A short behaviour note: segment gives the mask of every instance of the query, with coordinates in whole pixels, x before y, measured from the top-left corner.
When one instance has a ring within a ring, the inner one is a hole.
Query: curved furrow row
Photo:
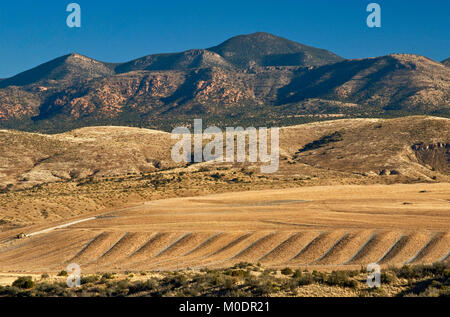
[[[22,269],[22,263],[27,263],[26,270],[36,271],[52,269],[59,271],[65,269],[68,263],[78,263],[84,272],[156,270],[162,270],[209,267],[214,268],[232,266],[240,262],[262,263],[266,267],[279,267],[284,266],[295,267],[311,265],[316,266],[366,265],[370,263],[378,263],[382,265],[394,265],[428,263],[439,261],[450,262],[450,232],[437,232],[419,231],[415,232],[360,230],[333,230],[329,231],[305,230],[300,232],[284,231],[231,232],[161,232],[157,233],[143,232],[99,232],[81,229],[66,231],[56,231],[43,236],[32,237],[25,241],[21,241],[0,253],[0,269],[7,271]]]
[[[182,256],[187,257],[188,257],[192,255],[202,251],[202,250],[206,249],[213,244],[219,240],[223,237],[224,233],[220,232],[220,233],[213,234],[213,235],[209,237],[200,244],[193,249],[189,251]]]
[[[244,250],[252,246],[259,240],[265,237],[271,233],[265,232],[254,232],[245,234],[238,239],[234,241],[230,244],[222,248],[217,252],[215,252],[206,258],[202,265],[208,267],[225,267],[230,266],[243,261],[238,259],[234,260],[233,259]]]
[[[436,234],[431,240],[410,263],[412,264],[416,264],[420,263],[425,264],[429,264],[439,260],[442,260],[445,255],[449,252],[450,246],[450,232],[441,232]]]
[[[285,262],[285,259],[290,259],[294,257],[298,254],[300,250],[304,248],[320,234],[318,231],[307,231],[303,232],[298,232],[293,234],[279,245],[268,252],[259,259],[260,262],[266,265],[275,264]]]
[[[276,233],[271,233],[263,237],[255,242],[251,245],[240,252],[232,258],[232,260],[250,262],[257,260],[267,252],[267,250],[271,250],[278,246],[288,238],[292,234],[288,232],[274,232]]]
[[[167,263],[169,265],[172,263],[176,265],[176,266],[180,266],[185,253],[187,249],[191,249],[196,247],[200,244],[207,238],[211,236],[211,233],[188,233],[180,238],[147,262],[143,264],[143,269],[157,269],[160,267],[165,267]],[[135,268],[140,268],[139,266]]]
[[[143,245],[135,252],[130,255],[127,259],[125,264],[124,262],[121,266],[128,269],[132,269],[136,267],[147,266],[149,262],[153,261],[152,258],[159,254],[166,249],[171,245],[186,235],[186,233],[172,232],[161,232],[163,233],[158,233],[153,236]]]
[[[360,250],[362,245],[363,245],[373,236],[373,232],[370,230],[363,230],[365,231],[353,232],[347,234],[342,238],[327,252],[315,263],[322,265],[331,264],[343,264],[351,258],[355,254]]]
[[[422,232],[417,232],[402,236],[396,243],[392,245],[388,252],[377,262],[380,264],[386,265],[393,264],[404,264],[422,249],[424,245],[428,243],[430,239],[430,234]]]
[[[326,232],[322,233],[316,238],[308,244],[305,248],[301,249],[299,253],[289,261],[290,264],[295,265],[306,265],[315,262],[336,244],[336,241],[340,240],[346,233],[339,230],[339,231]]]
[[[87,266],[92,263],[93,263],[112,248],[123,236],[126,233],[122,232],[103,232],[93,241],[92,241],[80,251],[76,257],[71,260],[71,262],[79,264],[81,266]]]
[[[248,236],[247,234],[243,235],[242,233],[217,233],[208,238],[186,254],[176,259],[176,263],[169,267],[172,267],[176,269],[182,267],[186,268],[191,267],[202,267],[205,262],[211,255],[215,253],[219,250],[225,251],[224,247],[231,247],[236,244],[240,242],[245,240]]]
[[[440,261],[440,262],[449,263],[450,259],[450,250]]]
[[[126,261],[129,256],[141,248],[153,235],[152,233],[131,232],[124,235],[117,243],[91,265],[96,265],[100,267],[112,266],[117,263],[117,265],[119,268],[123,261]]]
[[[389,249],[389,247],[396,243],[401,236],[401,233],[396,231],[385,231],[374,234],[376,235],[368,241],[363,248],[361,248],[359,252],[353,256],[351,260],[346,262],[346,264],[351,265],[363,265],[371,263],[376,263],[380,259],[384,257]]]

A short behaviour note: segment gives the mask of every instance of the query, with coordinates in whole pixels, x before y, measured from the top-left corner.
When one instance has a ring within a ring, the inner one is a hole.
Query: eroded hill
[[[396,119],[356,119],[329,121],[284,128],[280,129],[280,160],[278,172],[271,174],[261,174],[260,164],[204,163],[193,164],[185,163],[175,164],[171,157],[171,149],[176,140],[172,140],[170,134],[151,130],[121,127],[99,127],[85,128],[57,135],[48,135],[2,130],[0,143],[1,161],[0,177],[2,213],[1,226],[5,229],[14,226],[79,216],[107,208],[118,207],[155,199],[194,196],[212,193],[248,190],[326,185],[418,183],[444,183],[450,181],[449,169],[450,119],[431,117],[408,117]]]

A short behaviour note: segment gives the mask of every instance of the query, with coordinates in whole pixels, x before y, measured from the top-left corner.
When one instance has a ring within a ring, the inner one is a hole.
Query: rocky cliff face
[[[421,143],[413,145],[412,149],[413,149],[418,159],[421,163],[431,167],[432,169],[448,174],[450,173],[450,143],[439,142],[429,144]]]

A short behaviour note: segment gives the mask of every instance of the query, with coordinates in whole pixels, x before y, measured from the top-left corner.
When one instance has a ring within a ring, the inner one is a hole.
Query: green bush
[[[140,281],[133,283],[128,286],[129,290],[128,294],[130,295],[133,294],[142,292],[151,291],[155,290],[157,288],[158,284],[156,280],[150,279],[151,280],[144,281]]]
[[[114,278],[115,276],[115,274],[113,273],[103,273],[101,278],[103,279],[101,280],[109,280]]]
[[[333,271],[328,277],[325,283],[331,286],[335,286],[346,287],[355,288],[357,287],[357,283],[355,280],[351,280],[347,271]]]
[[[285,268],[281,270],[281,274],[288,276],[286,275],[292,275],[294,273],[292,269],[288,268]]]
[[[89,276],[82,276],[81,279],[81,284],[83,285],[87,284],[96,283],[98,280],[99,282],[100,277],[96,275],[91,275]]]
[[[31,276],[28,276],[24,277],[20,277],[13,282],[12,286],[15,287],[22,289],[31,289],[33,288],[35,284]]]
[[[297,283],[299,286],[303,286],[313,284],[315,281],[315,279],[313,275],[309,273],[305,273],[307,274],[301,274],[300,277],[296,278]]]
[[[42,296],[61,296],[63,295],[65,290],[62,286],[57,284],[41,283],[42,284],[38,284],[35,289],[38,293],[42,293]]]

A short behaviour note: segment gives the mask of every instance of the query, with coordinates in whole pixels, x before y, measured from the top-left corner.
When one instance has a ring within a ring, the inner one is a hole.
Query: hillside
[[[189,50],[179,53],[151,55],[121,64],[104,63],[76,54],[64,56],[8,79],[0,80],[0,127],[4,128],[47,133],[63,132],[86,126],[113,125],[140,127],[169,131],[174,127],[200,117],[219,126],[236,125],[253,126],[283,126],[333,118],[376,117],[395,117],[414,114],[433,115],[446,117],[450,116],[450,73],[447,67],[422,56],[403,54],[397,54],[374,58],[346,60],[328,51],[311,47],[265,33],[256,33],[232,38],[213,48]]]
[[[320,122],[280,129],[280,159],[278,172],[271,174],[261,174],[260,164],[204,163],[196,164],[174,163],[170,155],[171,147],[176,141],[170,139],[170,134],[151,130],[123,127],[91,127],[55,135],[47,135],[4,130],[0,130],[0,152],[0,202],[2,209],[0,220],[0,231],[31,223],[68,218],[112,207],[118,207],[150,200],[177,197],[187,197],[234,191],[268,189],[278,189],[309,186],[383,184],[450,183],[450,128],[449,119],[430,117],[407,117],[396,119],[354,119]]]
[[[280,129],[280,139],[281,167],[277,175],[305,175],[307,166],[318,169],[370,176],[394,175],[408,183],[417,179],[447,179],[450,174],[450,119],[427,117],[408,117],[397,119],[386,120],[376,119],[358,119],[340,120],[289,127]],[[91,127],[56,135],[44,135],[13,131],[0,130],[0,149],[1,153],[0,186],[12,188],[24,188],[51,182],[80,180],[90,177],[106,177],[155,172],[168,169],[184,167],[184,163],[180,165],[174,164],[170,156],[171,146],[175,142],[168,133],[143,129],[120,127]]]
[[[56,59],[41,65],[37,67],[0,82],[0,88],[4,88],[10,86],[25,86],[35,84],[40,84],[43,86],[48,86],[65,84],[72,84],[77,81],[86,80],[94,78],[102,77],[114,74],[113,67],[105,63],[99,62],[79,54],[73,53]]]
[[[271,268],[334,268],[357,269],[375,261],[384,267],[449,261],[449,247],[450,119],[434,117],[415,116],[395,119],[351,119],[312,123],[280,129],[280,168],[275,174],[261,174],[260,164],[214,163],[174,164],[170,156],[171,146],[174,142],[168,133],[151,130],[126,127],[93,127],[52,135],[0,130],[0,150],[3,154],[0,163],[0,272],[58,272],[73,262],[79,263],[85,272],[173,270],[192,268],[223,268],[246,262],[258,263]]]

